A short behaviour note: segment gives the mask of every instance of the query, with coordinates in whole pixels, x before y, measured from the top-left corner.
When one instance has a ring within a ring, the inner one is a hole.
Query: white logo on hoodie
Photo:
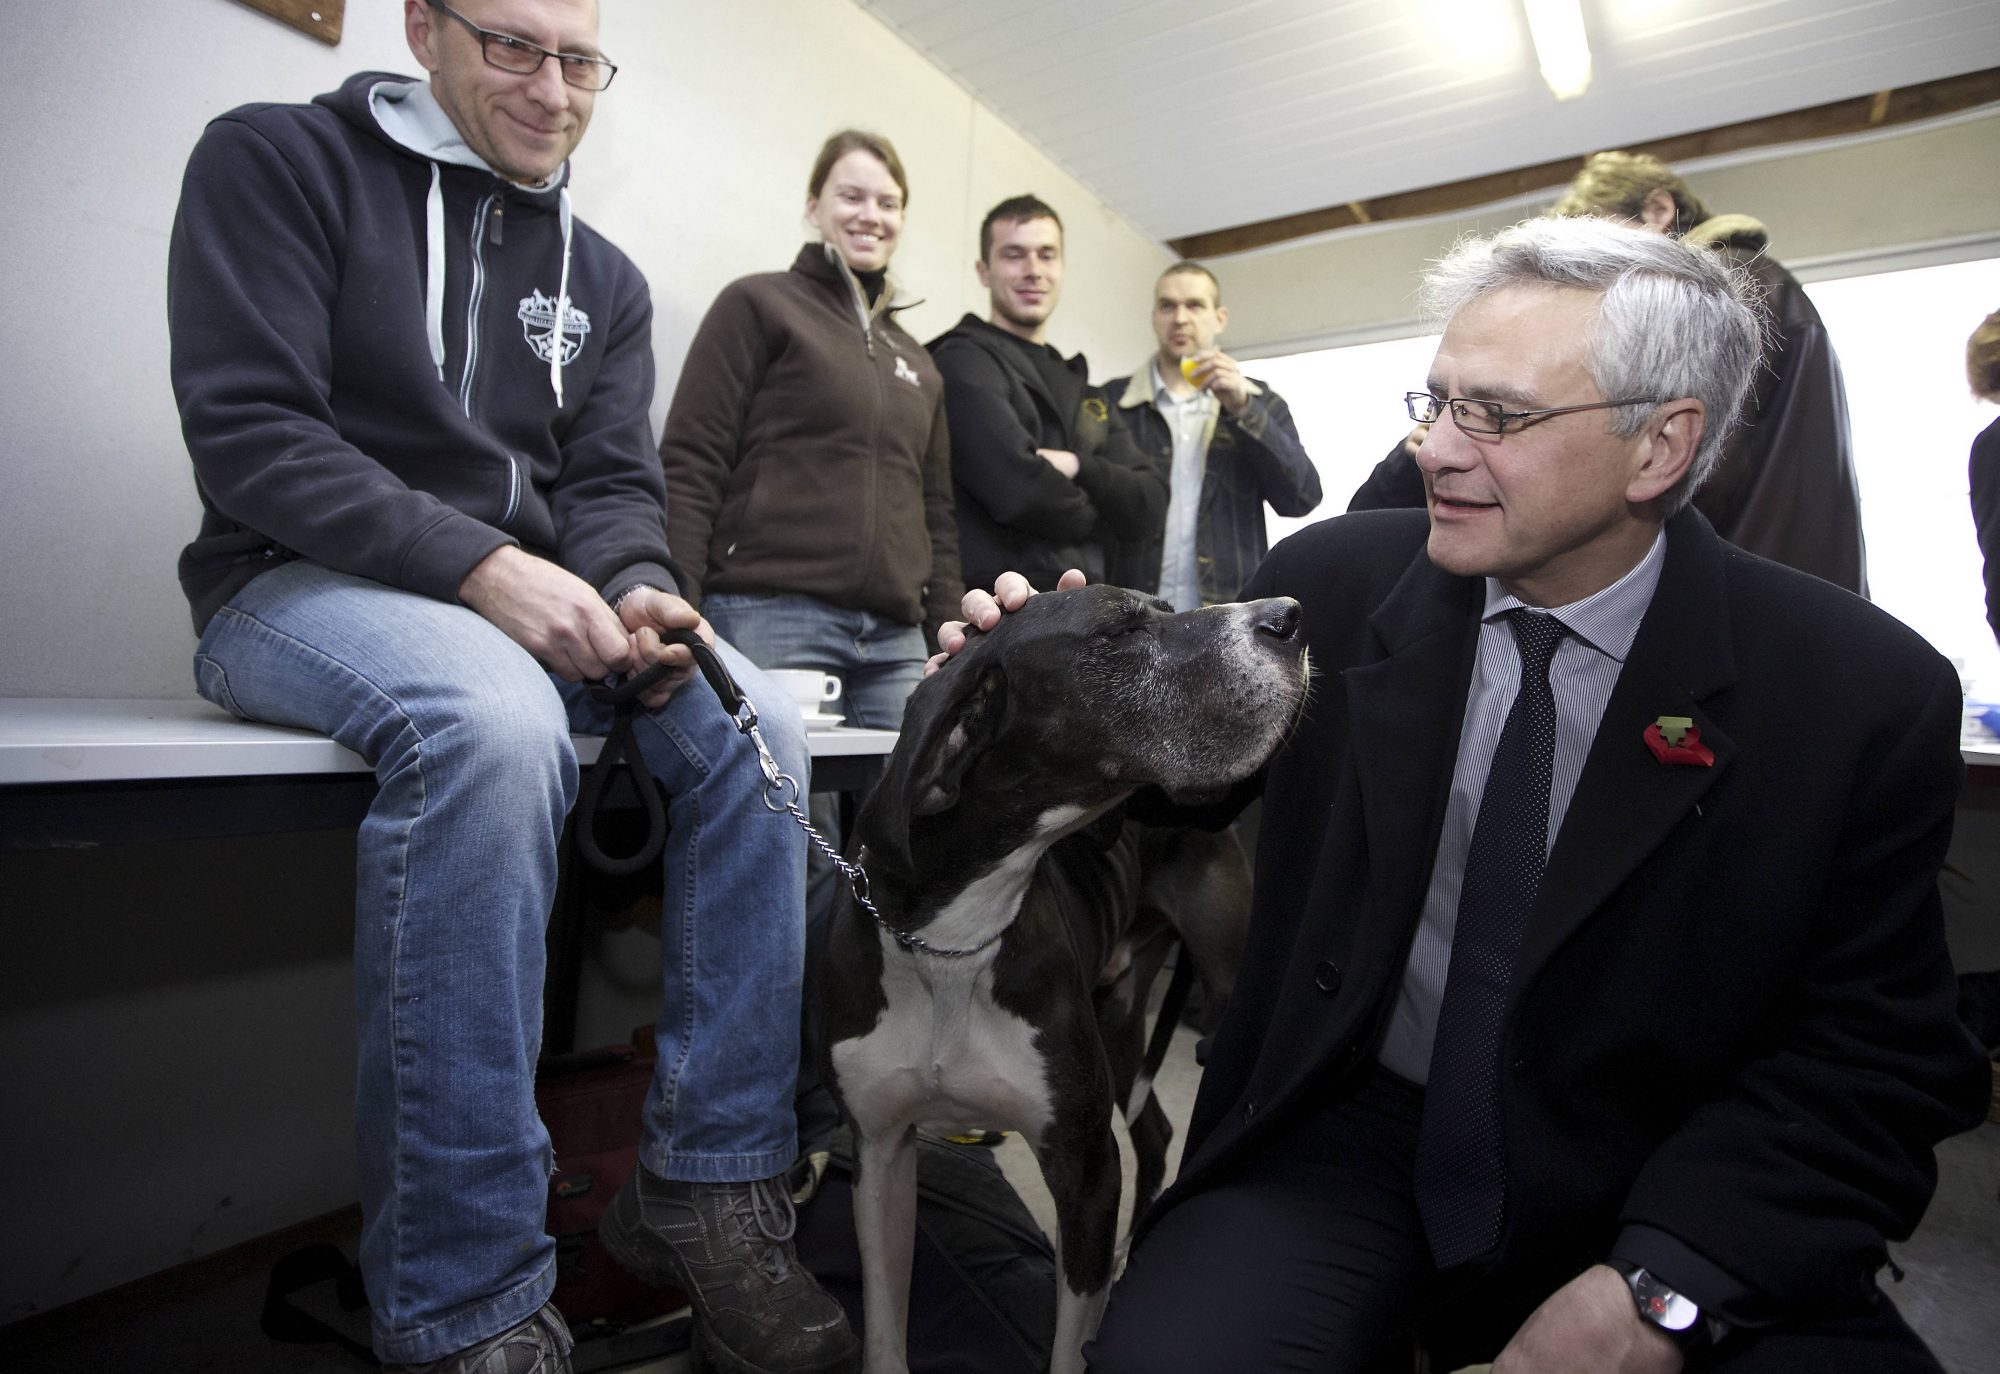
[[[917,373],[901,355],[897,355],[895,361],[895,376],[921,388],[921,379]]]
[[[523,323],[524,337],[537,358],[545,362],[551,362],[559,341],[561,350],[560,364],[565,366],[574,361],[583,346],[583,337],[589,333],[591,327],[588,315],[569,303],[563,313],[560,331],[556,328],[556,301],[537,290],[520,302],[516,315]]]

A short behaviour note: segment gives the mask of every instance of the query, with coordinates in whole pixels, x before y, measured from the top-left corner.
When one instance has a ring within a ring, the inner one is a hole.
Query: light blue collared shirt
[[[1401,990],[1378,1058],[1383,1066],[1411,1082],[1426,1083],[1440,1005],[1447,977],[1467,855],[1494,750],[1520,684],[1521,656],[1505,612],[1525,604],[1489,578],[1449,801],[1420,922],[1406,963]],[[1551,662],[1550,682],[1557,712],[1556,743],[1551,780],[1547,845],[1552,849],[1608,701],[1656,589],[1664,561],[1665,537],[1663,529],[1639,563],[1617,582],[1577,602],[1550,610],[1568,629]]]
[[[1199,609],[1202,605],[1197,564],[1198,520],[1207,445],[1217,414],[1217,400],[1203,388],[1184,398],[1175,397],[1162,379],[1157,356],[1152,366],[1153,402],[1167,423],[1173,446],[1170,482],[1170,500],[1165,519],[1161,572],[1158,595],[1180,611]]]

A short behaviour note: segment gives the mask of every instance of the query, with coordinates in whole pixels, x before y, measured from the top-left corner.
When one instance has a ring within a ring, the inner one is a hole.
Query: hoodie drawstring
[[[443,382],[445,353],[442,329],[445,287],[444,209],[441,188],[441,172],[438,164],[432,161],[430,187],[426,203],[427,275],[425,308],[428,343],[439,380]]]
[[[559,192],[559,215],[563,240],[563,253],[555,311],[555,322],[551,336],[550,377],[558,411],[563,407],[564,393],[562,373],[565,342],[564,325],[568,309],[567,285],[570,271],[573,217],[569,192],[565,185]]]
[[[431,355],[439,380],[443,382],[445,353],[442,326],[445,290],[445,251],[444,210],[439,163],[432,162],[430,187],[426,202],[427,273],[425,306],[427,335]],[[570,272],[573,235],[573,216],[570,196],[566,186],[559,191],[559,216],[564,247],[555,307],[555,318],[550,340],[550,380],[558,410],[563,407],[564,323],[568,309],[567,289]]]

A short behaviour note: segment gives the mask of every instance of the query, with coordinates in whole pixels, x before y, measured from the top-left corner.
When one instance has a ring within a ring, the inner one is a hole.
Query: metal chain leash
[[[736,720],[738,730],[747,736],[756,750],[766,784],[761,800],[769,811],[790,813],[811,843],[847,880],[857,903],[882,930],[907,949],[941,959],[959,959],[978,954],[996,943],[1004,932],[1004,927],[974,946],[963,948],[943,948],[888,923],[870,899],[868,874],[859,866],[848,862],[813,825],[799,805],[799,783],[781,770],[763,739],[756,712],[746,699],[741,700]]]

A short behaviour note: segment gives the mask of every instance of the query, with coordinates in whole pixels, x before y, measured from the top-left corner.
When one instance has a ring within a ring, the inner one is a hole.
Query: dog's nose
[[[1289,643],[1297,635],[1300,616],[1300,604],[1292,598],[1270,598],[1254,603],[1251,608],[1253,629],[1256,633],[1268,636],[1282,643]]]

